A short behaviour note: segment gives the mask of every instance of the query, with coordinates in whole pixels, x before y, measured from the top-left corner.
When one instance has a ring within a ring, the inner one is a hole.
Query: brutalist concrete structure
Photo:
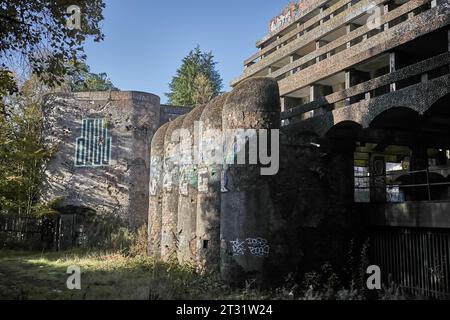
[[[162,216],[161,257],[165,260],[177,255],[177,251],[179,240],[177,227],[178,221],[178,200],[179,196],[180,158],[180,131],[185,115],[184,115],[169,123],[165,134],[164,143],[163,185],[162,198]]]
[[[272,198],[272,191],[273,176],[261,175],[262,164],[258,161],[251,163],[250,159],[241,164],[238,160],[240,153],[243,159],[252,158],[252,142],[260,148],[262,144],[260,134],[262,130],[280,129],[280,110],[278,86],[275,80],[268,78],[256,78],[246,80],[237,86],[227,97],[222,113],[223,121],[222,125],[224,132],[239,130],[254,130],[254,135],[248,137],[248,142],[244,144],[236,151],[233,145],[226,145],[226,157],[230,148],[233,159],[225,164],[224,171],[225,176],[221,198],[220,236],[221,240],[221,261],[220,270],[223,279],[234,285],[244,285],[246,280],[256,279],[259,284],[265,282],[264,275],[265,260],[269,258],[271,241],[270,224],[275,210]],[[271,146],[266,143],[266,147],[270,150]]]
[[[198,143],[202,146],[199,154],[200,158],[200,162],[198,166],[198,187],[197,210],[197,225],[196,229],[197,241],[197,269],[201,272],[213,271],[220,272],[220,224],[221,202],[221,180],[223,169],[222,162],[216,161],[221,156],[220,151],[222,146],[217,146],[214,142],[217,138],[218,133],[222,135],[222,111],[228,94],[222,94],[211,101],[205,108],[201,116],[200,121],[202,128],[202,140]]]
[[[181,263],[192,262],[196,262],[197,252],[197,237],[196,233],[197,223],[197,206],[198,184],[198,135],[195,134],[200,118],[206,105],[201,105],[196,107],[186,115],[181,126],[181,134],[180,139],[181,143],[180,152],[180,182],[178,204],[178,217],[177,226],[179,242],[177,253],[178,258]]]
[[[160,258],[161,250],[161,241],[162,219],[162,195],[163,181],[164,159],[164,145],[165,133],[170,123],[166,123],[158,129],[154,135],[151,145],[150,175],[149,196],[148,225],[148,234],[149,238],[148,243],[148,254]]]
[[[45,174],[45,182],[42,188],[44,201],[63,196],[63,205],[69,213],[89,210],[97,214],[118,217],[125,226],[135,229],[147,222],[149,207],[149,187],[150,145],[154,132],[168,119],[177,117],[182,111],[187,112],[188,108],[161,106],[159,96],[141,92],[87,92],[85,93],[63,93],[48,95],[45,102],[44,115],[46,143],[55,150],[55,155],[48,165]],[[62,235],[68,237],[67,241],[73,240],[74,235]],[[73,227],[72,232],[77,231],[79,227]]]
[[[269,34],[257,43],[259,51],[246,60],[244,73],[231,83],[236,87],[248,78],[264,76],[278,80],[282,108],[281,160],[277,191],[273,196],[280,219],[275,219],[272,224],[285,230],[277,241],[286,243],[283,237],[290,239],[290,244],[272,250],[268,261],[274,260],[279,249],[292,252],[292,261],[280,266],[296,265],[299,273],[318,269],[326,261],[344,268],[348,244],[352,238],[370,239],[370,262],[380,266],[384,282],[390,279],[405,288],[438,298],[447,297],[450,292],[449,271],[444,267],[450,265],[450,221],[447,213],[450,207],[450,134],[450,2],[446,0],[357,0],[337,0],[327,1],[309,0],[291,6],[271,22]]]

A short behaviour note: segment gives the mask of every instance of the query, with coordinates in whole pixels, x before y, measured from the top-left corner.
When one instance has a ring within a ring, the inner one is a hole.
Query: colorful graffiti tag
[[[76,138],[75,167],[98,167],[110,165],[111,157],[112,138],[109,137],[108,130],[107,121],[101,118],[95,119],[82,119],[81,137]]]

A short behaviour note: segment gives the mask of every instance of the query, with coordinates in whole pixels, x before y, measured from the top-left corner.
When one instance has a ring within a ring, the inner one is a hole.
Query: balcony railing
[[[397,70],[393,72],[370,80],[341,91],[322,97],[312,102],[282,112],[281,117],[285,122],[297,119],[301,120],[303,115],[311,111],[319,111],[324,109],[331,110],[335,109],[338,103],[356,97],[363,95],[371,98],[391,93],[389,91],[375,95],[375,90],[382,88],[403,80],[412,80],[401,89],[417,84],[415,79],[419,78],[423,81],[432,80],[432,77],[427,75],[434,73],[439,76],[448,75],[450,72],[450,68],[442,68],[450,64],[450,51],[437,56]]]

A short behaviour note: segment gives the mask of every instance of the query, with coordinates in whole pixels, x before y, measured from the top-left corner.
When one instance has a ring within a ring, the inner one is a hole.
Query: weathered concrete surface
[[[353,122],[359,124],[364,128],[369,127],[370,123],[379,115],[385,111],[395,107],[403,107],[411,109],[421,114],[425,113],[436,101],[450,93],[450,75],[445,75],[438,78],[425,82],[416,84],[391,93],[353,104],[348,107],[336,109],[318,116],[290,124],[283,129],[290,135],[293,133],[312,132],[316,133],[321,136],[324,136],[335,126],[345,122]]]
[[[197,268],[200,272],[213,271],[220,272],[220,219],[221,197],[221,183],[220,179],[222,174],[223,162],[221,135],[217,136],[218,132],[222,133],[222,113],[224,104],[228,94],[223,94],[213,99],[205,108],[200,118],[200,122],[202,126],[202,135],[200,161],[198,169],[197,223],[196,229],[197,239]]]
[[[164,145],[165,133],[170,123],[166,123],[157,130],[152,140],[151,147],[150,179],[149,194],[148,232],[149,237],[148,244],[148,254],[159,258],[161,252],[161,238],[162,216],[162,197],[164,161]]]
[[[178,212],[177,231],[179,239],[178,245],[177,256],[180,263],[195,262],[196,256],[196,231],[198,180],[197,166],[198,160],[198,132],[195,133],[199,120],[206,105],[202,105],[195,108],[185,116],[181,128],[181,160],[179,168],[180,172],[180,185],[178,203]]]
[[[354,146],[351,142],[345,144],[334,141],[327,142],[312,134],[285,135],[283,132],[280,153],[280,170],[272,190],[273,199],[276,209],[270,224],[272,239],[272,259],[266,263],[266,271],[276,279],[280,279],[287,273],[291,272],[301,275],[305,272],[319,269],[327,262],[331,263],[336,270],[342,270],[348,261],[348,246],[353,238],[358,238],[363,230],[363,220],[361,214],[353,210],[354,174],[353,156]],[[319,148],[311,143],[326,145]]]
[[[224,172],[224,190],[221,197],[221,274],[223,279],[232,284],[241,285],[250,278],[255,278],[261,285],[263,281],[263,269],[267,259],[271,259],[269,226],[271,217],[274,211],[270,189],[271,177],[261,176],[261,165],[241,164],[225,165]],[[229,95],[223,108],[223,130],[238,129],[265,129],[279,129],[280,103],[278,86],[275,80],[267,78],[254,78],[245,81],[237,86]],[[229,145],[226,150],[230,150]],[[231,150],[235,149],[232,145]]]
[[[148,214],[150,142],[153,134],[159,126],[160,112],[160,98],[152,94],[137,92],[87,92],[88,93],[53,94],[46,97],[44,112],[44,130],[45,142],[56,150],[56,154],[49,164],[45,173],[45,181],[42,188],[43,200],[50,200],[56,197],[64,197],[63,205],[90,208],[98,214],[116,215],[121,217],[129,227],[134,228],[146,223]],[[77,139],[82,138],[82,119],[102,119],[97,122],[90,139],[103,147],[110,144],[108,138],[111,138],[111,159],[108,159],[106,150],[103,165],[94,166],[89,161],[80,166],[75,164],[75,156]],[[108,129],[107,136],[100,135],[101,129]]]
[[[179,130],[183,122],[185,115],[183,115],[171,122],[170,122],[165,134],[164,143],[164,170],[163,177],[162,208],[162,225],[161,248],[161,258],[165,260],[169,259],[172,255],[176,255],[178,243],[177,225],[178,213],[179,179],[179,161],[180,155]]]
[[[189,113],[192,109],[192,107],[177,106],[167,105],[161,104],[160,121],[161,125],[174,120],[178,117],[185,114]]]

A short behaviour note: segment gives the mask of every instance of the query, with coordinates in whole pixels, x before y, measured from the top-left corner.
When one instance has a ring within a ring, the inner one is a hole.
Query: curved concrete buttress
[[[178,210],[179,180],[180,137],[179,136],[180,129],[185,116],[183,115],[170,122],[166,131],[164,141],[164,169],[163,178],[162,201],[161,253],[161,258],[166,261],[176,253],[178,242],[177,228]]]
[[[148,254],[156,257],[160,257],[161,251],[161,235],[162,213],[162,190],[164,166],[163,167],[164,159],[164,145],[165,133],[170,123],[166,123],[157,130],[153,137],[151,144],[150,172],[149,193],[148,231]]]
[[[223,108],[223,129],[226,136],[225,151],[226,163],[223,170],[222,181],[220,232],[221,236],[221,274],[223,279],[233,285],[243,285],[247,279],[255,279],[260,286],[263,281],[264,267],[266,260],[271,258],[270,227],[270,220],[274,213],[275,208],[271,198],[270,185],[273,177],[263,170],[261,151],[265,148],[272,151],[272,156],[279,140],[271,144],[272,137],[279,137],[279,132],[270,129],[279,129],[280,123],[280,101],[278,85],[274,79],[268,78],[251,78],[241,83],[230,93]],[[266,141],[260,139],[266,134]],[[243,161],[246,164],[235,164]],[[242,129],[246,130],[244,135]]]
[[[194,262],[196,257],[196,229],[197,207],[197,173],[199,133],[198,128],[199,120],[206,105],[201,105],[196,107],[189,113],[185,117],[181,129],[181,146],[180,177],[178,205],[178,212],[177,231],[179,239],[179,244],[177,252],[177,256],[180,263]]]
[[[221,196],[220,191],[221,187],[220,178],[222,173],[223,163],[222,119],[222,110],[228,93],[215,97],[205,108],[200,118],[202,137],[200,144],[200,160],[198,168],[197,221],[196,231],[197,235],[197,268],[200,272],[211,271],[215,271],[219,272],[220,262],[220,210]]]

